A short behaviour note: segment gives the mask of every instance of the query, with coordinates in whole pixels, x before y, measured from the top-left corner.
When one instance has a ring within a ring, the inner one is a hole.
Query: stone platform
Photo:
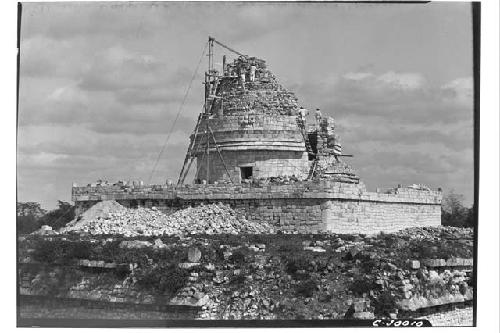
[[[381,232],[392,232],[409,227],[436,226],[441,224],[441,206],[442,194],[440,190],[420,189],[401,186],[382,193],[367,191],[363,183],[347,183],[328,180],[315,180],[263,185],[249,184],[201,184],[178,187],[171,185],[159,185],[139,186],[117,185],[73,187],[72,198],[77,208],[78,215],[99,201],[114,200],[127,207],[155,207],[167,213],[189,206],[218,202],[226,203],[249,220],[257,222],[269,222],[283,232],[313,233],[322,232],[345,233],[360,233],[371,234]]]

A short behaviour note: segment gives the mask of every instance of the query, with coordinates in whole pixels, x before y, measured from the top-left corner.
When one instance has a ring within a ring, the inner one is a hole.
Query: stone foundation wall
[[[329,200],[324,204],[325,208],[322,210],[323,218],[326,230],[335,233],[360,233],[369,234],[381,232],[393,232],[410,227],[437,226],[441,224],[441,207],[438,205],[425,205],[402,203],[386,203],[382,202],[352,201],[340,202],[342,201]]]
[[[436,226],[441,224],[441,192],[428,190],[399,187],[385,193],[367,192],[363,183],[355,184],[326,181],[300,182],[284,184],[269,184],[260,186],[216,184],[178,187],[154,185],[145,187],[130,188],[117,186],[73,187],[73,200],[77,208],[78,215],[97,202],[103,200],[115,200],[127,207],[156,207],[167,213],[189,206],[219,202],[228,204],[250,220],[258,222],[270,222],[278,229],[288,232],[313,233],[320,231],[327,231],[337,233],[366,233],[391,232],[414,226]]]

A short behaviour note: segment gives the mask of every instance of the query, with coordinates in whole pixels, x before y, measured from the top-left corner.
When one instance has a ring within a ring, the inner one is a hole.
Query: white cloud
[[[85,104],[89,102],[88,95],[77,87],[76,84],[72,84],[64,86],[55,88],[47,97],[47,102],[52,103],[57,103],[80,104]]]
[[[472,106],[473,98],[473,81],[472,77],[467,77],[463,78],[458,78],[449,82],[445,84],[441,87],[445,98],[450,101],[453,101],[459,104],[470,106]]]
[[[424,87],[425,81],[424,77],[418,73],[397,73],[393,71],[389,71],[377,77],[377,80],[384,83],[403,90],[412,90],[419,89]]]
[[[372,77],[373,75],[372,73],[364,72],[350,72],[344,75],[343,74],[343,78],[356,81],[363,80]]]

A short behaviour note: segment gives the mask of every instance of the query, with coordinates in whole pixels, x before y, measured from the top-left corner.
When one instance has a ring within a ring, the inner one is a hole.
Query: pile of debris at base
[[[472,242],[474,237],[474,232],[473,228],[469,228],[446,226],[438,226],[434,227],[416,227],[408,228],[401,230],[396,233],[397,236],[405,237],[409,237],[409,239],[425,239],[430,240],[449,239],[453,240],[454,239],[465,241],[466,240]]]
[[[193,234],[248,234],[271,233],[275,232],[270,226],[254,223],[249,221],[226,205],[220,204],[203,205],[182,209],[170,215],[166,215],[154,207],[150,209],[148,208],[129,209],[112,200],[97,203],[65,227],[59,230],[60,233],[88,233],[93,235],[106,234],[118,234],[130,237],[143,235],[148,236]]]

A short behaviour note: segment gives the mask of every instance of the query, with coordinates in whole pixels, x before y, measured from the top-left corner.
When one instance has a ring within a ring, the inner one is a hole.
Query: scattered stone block
[[[420,268],[420,261],[416,260],[411,260],[410,263],[410,268],[415,270]]]
[[[184,269],[189,269],[193,267],[199,266],[201,264],[199,263],[186,262],[184,263],[180,263],[179,262],[178,267]]]
[[[363,319],[365,320],[370,319],[374,319],[375,317],[375,315],[373,313],[369,312],[356,312],[353,314],[353,318],[358,319]]]
[[[195,263],[199,262],[201,258],[201,252],[197,247],[193,247],[188,249],[188,261]]]

